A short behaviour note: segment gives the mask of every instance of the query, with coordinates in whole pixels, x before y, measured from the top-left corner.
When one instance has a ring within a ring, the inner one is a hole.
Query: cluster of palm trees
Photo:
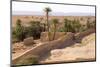
[[[48,7],[47,6],[44,10],[46,14],[46,18],[47,26],[48,36],[49,42],[51,40],[50,38],[51,32],[50,34],[50,29],[49,16],[49,12],[53,11]],[[55,38],[57,27],[58,21],[59,23],[58,19],[54,19],[50,22],[52,22],[54,27],[54,32],[53,39],[52,40],[56,39]]]

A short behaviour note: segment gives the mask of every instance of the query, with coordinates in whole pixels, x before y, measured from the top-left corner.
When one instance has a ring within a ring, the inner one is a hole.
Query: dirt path
[[[24,42],[14,43],[12,46],[12,59],[14,59],[19,56],[23,54],[23,53],[28,51],[29,50],[30,50],[35,47],[41,44],[40,40],[34,40],[36,44],[34,44],[30,46],[26,46],[22,43]],[[37,45],[37,43],[38,43],[38,44]]]
[[[74,43],[76,44],[69,47],[66,47],[62,49],[56,49],[51,51],[50,54],[49,54],[45,57],[43,57],[45,58],[41,60],[40,63],[49,63],[53,62],[51,63],[55,62],[54,63],[62,61],[65,62],[73,61],[77,61],[80,60],[78,61],[87,60],[95,60],[95,33],[91,34],[87,36],[82,39],[82,43]]]

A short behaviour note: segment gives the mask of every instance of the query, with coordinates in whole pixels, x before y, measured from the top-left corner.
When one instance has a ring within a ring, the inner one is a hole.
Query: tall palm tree
[[[58,19],[53,19],[52,21],[54,26],[54,30],[53,41],[55,38],[57,27],[58,21],[59,23]]]
[[[49,12],[51,12],[51,9],[48,7],[47,7],[43,10],[46,12],[46,16],[47,28],[49,41],[50,41],[50,33],[49,29],[50,27],[48,19],[49,17]]]

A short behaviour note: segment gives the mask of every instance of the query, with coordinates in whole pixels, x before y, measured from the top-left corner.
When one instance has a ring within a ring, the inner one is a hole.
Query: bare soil
[[[75,43],[74,45],[67,47],[66,47],[62,49],[55,49],[50,51],[48,55],[47,53],[41,60],[38,60],[41,62],[38,62],[43,64],[44,63],[51,63],[64,62],[68,62],[79,61],[94,60],[95,60],[95,33],[93,33],[83,38],[81,43]],[[35,40],[36,44],[33,46],[34,45],[30,46],[25,46],[23,43],[23,42],[16,43],[12,45],[12,52],[13,50],[12,55],[12,59],[13,59],[19,56],[25,52],[33,48],[34,47],[35,47],[41,44],[42,42],[39,40]]]
[[[53,50],[39,62],[42,63],[52,63],[63,62],[67,62],[80,61],[84,61],[95,60],[95,33],[91,34],[90,35],[85,37],[82,39],[82,43],[76,43],[73,45],[69,47],[66,47],[62,49],[55,49]]]

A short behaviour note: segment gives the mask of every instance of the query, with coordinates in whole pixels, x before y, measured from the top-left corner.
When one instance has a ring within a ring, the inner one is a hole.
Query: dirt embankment
[[[95,38],[93,38],[94,39],[92,43],[91,43],[91,40],[88,40],[88,39],[92,39],[89,37],[85,39],[87,39],[88,42],[90,42],[90,44],[92,44],[93,43],[94,44],[94,47],[89,46],[88,47],[87,49],[87,47],[82,48],[84,47],[81,45],[85,43],[87,44],[87,42],[84,41],[85,37],[84,39],[82,35],[83,40],[82,38],[82,43],[76,43],[74,39],[73,41],[74,34],[72,33],[68,33],[68,34],[56,40],[48,42],[40,43],[40,46],[38,43],[38,45],[34,47],[32,45],[31,49],[28,50],[23,53],[15,58],[14,60],[13,58],[13,63],[16,64],[16,62],[20,61],[21,60],[25,59],[25,57],[28,57],[34,55],[39,56],[39,58],[41,62],[39,63],[42,63],[41,58],[42,57],[46,58],[43,56],[46,55],[48,52],[51,53],[51,57],[52,55],[55,56],[57,54],[59,57],[58,58],[56,57],[55,59],[57,58],[58,59],[58,60],[51,61],[53,60],[49,60],[53,63],[55,61],[56,61],[60,60],[58,61],[64,61],[62,57],[64,57],[63,54],[64,55],[66,55],[65,57],[66,58],[69,57],[71,58],[68,60],[67,58],[66,62],[69,61],[73,60],[72,58],[75,57],[73,55],[77,56],[78,57],[73,59],[75,60],[76,59],[80,60],[84,59],[84,58],[83,59],[82,56],[85,57],[84,56],[86,55],[87,56],[86,52],[85,54],[86,51],[89,53],[92,53],[90,52],[87,51],[89,50],[92,51],[89,49],[88,48],[90,48],[96,49],[94,48],[95,47]],[[60,53],[59,50],[52,51],[55,49],[62,49],[60,48],[64,49],[66,47],[68,51],[68,53],[66,51],[60,50]],[[87,34],[86,31],[84,36],[88,37],[86,36],[88,35],[90,36],[89,34],[90,34],[93,32],[89,31],[91,32],[88,32],[88,34]],[[81,52],[82,53],[83,50],[83,54],[81,57],[80,57]],[[43,63],[47,62],[46,63],[48,62],[45,60],[44,59]],[[82,47],[76,47],[74,46],[82,46]],[[85,59],[89,59],[88,57],[86,58]],[[95,37],[93,34],[92,36]],[[92,54],[95,53],[94,51]],[[68,54],[69,52],[69,55],[68,55],[65,54]],[[93,57],[92,57],[93,59],[95,58]],[[75,47],[75,48],[71,48],[74,47]],[[61,56],[61,60],[60,58]],[[82,58],[82,59],[81,59],[79,58]],[[63,53],[64,52],[66,53]],[[77,54],[78,53],[80,54]]]
[[[82,39],[82,43],[75,43],[74,45],[67,47],[66,47],[62,49],[55,49],[50,52],[51,53],[39,62],[42,63],[53,63],[66,62],[81,61],[90,61],[95,60],[95,33],[93,33],[87,36]]]

